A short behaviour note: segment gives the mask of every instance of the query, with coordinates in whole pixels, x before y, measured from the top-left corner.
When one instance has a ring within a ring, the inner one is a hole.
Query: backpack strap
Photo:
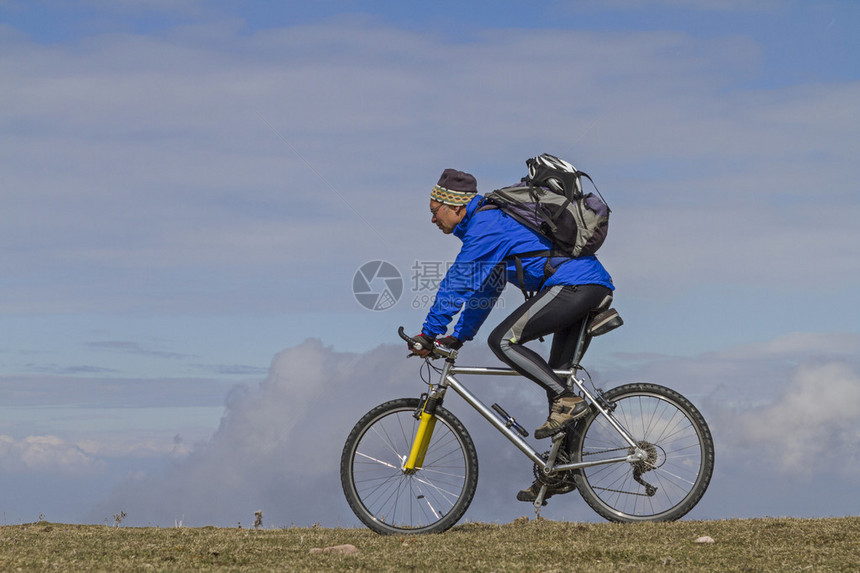
[[[553,257],[571,258],[568,254],[555,250],[537,250],[520,253],[511,254],[504,258],[513,260],[516,268],[516,276],[525,299],[528,300],[534,296],[537,291],[527,291],[524,286],[524,272],[522,264],[522,258],[531,257],[545,257],[546,259],[544,266],[544,278],[538,290],[542,287],[546,280],[556,272],[556,267],[553,267],[550,261]],[[475,212],[492,209],[502,209],[492,202],[482,198]],[[550,228],[556,228],[556,221],[548,214],[541,210],[536,212]],[[523,182],[533,195],[536,187],[524,181]],[[569,197],[564,207],[570,202]],[[536,203],[538,199],[534,196]],[[582,173],[587,177],[587,174]]]
[[[524,272],[522,262],[522,257],[527,257],[546,256],[548,262],[550,251],[545,250],[543,251],[534,251],[515,254],[508,257],[513,259],[516,269],[516,273],[518,282],[525,299],[528,300],[536,294],[536,291],[530,291],[526,290],[525,285]]]
[[[539,250],[513,254],[504,258],[513,260],[516,268],[516,275],[522,292],[526,301],[534,296],[537,291],[526,291],[524,284],[524,272],[522,262],[522,258],[531,257],[545,257],[543,282],[539,285],[538,290],[542,288],[547,279],[555,273],[557,269],[550,262],[551,258],[558,257],[571,258],[571,257],[557,251],[551,250]]]
[[[577,171],[579,175],[588,179],[591,183],[595,191],[600,198],[602,202],[606,205],[608,211],[610,211],[608,204],[600,192],[596,185],[592,179],[587,173],[581,171]]]

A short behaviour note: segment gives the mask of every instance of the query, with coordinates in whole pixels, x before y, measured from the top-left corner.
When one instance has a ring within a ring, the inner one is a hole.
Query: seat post
[[[583,356],[585,346],[592,336],[589,332],[589,327],[594,318],[601,312],[610,308],[613,300],[613,296],[610,292],[604,298],[597,307],[593,309],[583,318],[574,356],[571,362],[571,369],[575,370],[580,367],[580,361]]]
[[[590,317],[590,315],[583,318],[577,343],[573,359],[571,363],[571,368],[575,370],[579,367],[586,338],[586,332]]]

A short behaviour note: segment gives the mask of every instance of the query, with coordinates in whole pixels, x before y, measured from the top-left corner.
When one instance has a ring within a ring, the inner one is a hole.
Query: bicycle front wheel
[[[462,423],[443,407],[438,406],[435,413],[437,420],[423,465],[411,473],[401,469],[409,454],[418,425],[415,413],[419,406],[419,399],[405,398],[382,403],[362,417],[349,434],[341,458],[341,482],[347,501],[358,518],[371,529],[382,534],[440,533],[454,525],[463,515],[471,502],[477,485],[478,465],[474,443]]]
[[[671,389],[653,384],[637,383],[620,386],[606,392],[604,398],[615,407],[611,415],[632,436],[638,447],[646,452],[646,459],[632,463],[626,462],[598,465],[575,471],[574,478],[579,492],[588,505],[604,518],[615,522],[668,521],[679,519],[696,505],[709,485],[714,465],[714,445],[710,431],[701,413],[684,397]],[[633,454],[634,450],[599,412],[593,411],[576,426],[572,451],[572,462],[590,462]]]

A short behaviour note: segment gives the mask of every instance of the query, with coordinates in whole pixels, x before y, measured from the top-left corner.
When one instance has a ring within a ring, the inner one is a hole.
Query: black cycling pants
[[[574,356],[582,322],[591,310],[598,307],[611,290],[601,285],[555,285],[540,292],[516,309],[492,331],[488,340],[489,346],[498,358],[522,375],[532,380],[545,389],[550,402],[569,391],[552,369],[568,368]],[[553,333],[549,362],[545,360],[537,353],[523,345],[528,342]]]

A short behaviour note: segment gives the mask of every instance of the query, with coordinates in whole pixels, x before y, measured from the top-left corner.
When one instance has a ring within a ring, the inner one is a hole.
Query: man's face
[[[460,206],[456,207],[431,200],[430,202],[431,220],[443,233],[448,234],[452,233],[455,228],[463,218],[465,211],[465,206]]]

